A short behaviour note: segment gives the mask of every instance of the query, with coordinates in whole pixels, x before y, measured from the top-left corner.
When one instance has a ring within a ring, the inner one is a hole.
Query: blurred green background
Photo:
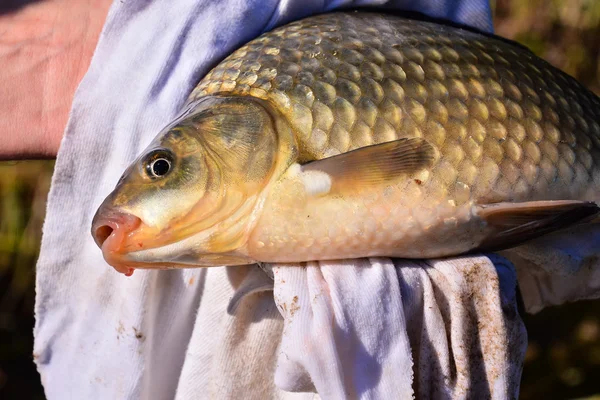
[[[43,392],[32,359],[32,345],[33,310],[35,291],[35,264],[38,254],[47,195],[54,162],[44,161],[20,162],[0,163],[0,398],[43,399]],[[529,348],[526,357],[521,388],[521,399],[553,399],[600,398],[600,300],[582,302],[548,309],[536,315],[524,315],[529,334]],[[600,95],[600,0],[498,0],[493,2],[496,31],[499,35],[516,40],[526,45],[539,55],[577,78]]]

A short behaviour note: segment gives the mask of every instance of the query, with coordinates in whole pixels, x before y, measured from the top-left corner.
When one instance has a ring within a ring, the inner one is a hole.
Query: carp
[[[107,262],[127,275],[137,268],[181,268],[273,262],[298,262],[380,256],[411,258],[445,257],[473,252],[503,250],[575,224],[595,222],[600,196],[600,99],[574,79],[514,42],[460,27],[371,12],[338,12],[306,18],[267,32],[231,54],[204,77],[191,94],[180,115],[161,132],[137,160],[132,163],[94,217],[91,231]]]

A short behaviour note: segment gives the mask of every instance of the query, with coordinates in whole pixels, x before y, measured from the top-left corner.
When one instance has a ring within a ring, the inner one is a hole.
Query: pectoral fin
[[[600,207],[593,202],[575,201],[564,200],[566,201],[539,201],[520,203],[500,203],[480,206],[478,214],[488,225],[492,233],[486,237],[475,251],[495,251],[510,248],[529,240],[587,220],[600,212]]]
[[[388,182],[393,179],[415,173],[430,166],[435,159],[436,155],[435,149],[425,140],[421,138],[405,138],[394,141],[365,147],[325,159],[312,162],[302,166],[302,171],[306,173],[326,173],[331,182],[330,192],[376,185]]]

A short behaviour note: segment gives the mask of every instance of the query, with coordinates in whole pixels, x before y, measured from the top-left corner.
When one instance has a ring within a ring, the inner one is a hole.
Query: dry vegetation
[[[20,162],[16,163],[0,163],[0,398],[20,397],[30,399],[43,398],[39,379],[31,359],[34,291],[34,269],[39,247],[46,200],[53,164],[49,162]],[[524,368],[521,399],[554,399],[577,398],[595,395],[600,398],[600,301],[589,301],[549,309],[535,316],[525,316],[530,342]],[[579,79],[595,92],[600,94],[600,0],[497,0],[494,5],[497,33],[525,44],[541,56]]]

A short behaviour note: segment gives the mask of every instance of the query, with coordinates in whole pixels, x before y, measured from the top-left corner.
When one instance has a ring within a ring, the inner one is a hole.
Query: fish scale
[[[442,191],[459,204],[468,202],[527,201],[535,193],[535,199],[558,199],[566,196],[594,200],[600,184],[600,100],[576,81],[523,48],[500,39],[462,29],[384,15],[365,13],[333,13],[302,20],[267,33],[233,53],[203,79],[190,96],[191,101],[203,96],[223,93],[256,97],[269,101],[285,116],[295,130],[300,151],[299,162],[317,160],[366,146],[406,137],[422,137],[436,146],[441,156],[436,166],[421,177],[424,190]]]

